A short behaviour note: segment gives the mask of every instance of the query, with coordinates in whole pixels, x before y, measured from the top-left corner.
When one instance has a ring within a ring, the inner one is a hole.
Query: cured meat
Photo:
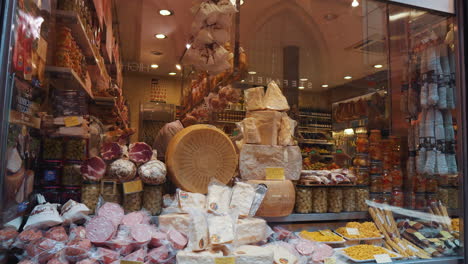
[[[152,228],[150,225],[144,224],[137,224],[132,226],[131,227],[131,231],[130,233],[132,238],[140,245],[148,243],[152,238],[153,233],[152,232]]]
[[[123,260],[134,261],[138,261],[143,262],[145,259],[147,255],[147,251],[146,248],[144,249],[140,249],[125,257]]]
[[[134,179],[136,175],[137,169],[134,163],[126,159],[118,159],[110,164],[108,174],[113,178],[118,179],[122,182],[124,182],[129,181]]]
[[[103,243],[111,238],[115,234],[116,230],[116,225],[112,221],[107,218],[103,216],[98,216],[96,217],[95,217],[87,223],[86,228],[86,236],[91,242],[96,243]]]
[[[143,142],[138,142],[130,144],[129,151],[129,156],[130,160],[136,163],[144,163],[148,162],[151,158],[153,154],[153,151],[151,147],[147,144]]]
[[[153,160],[141,165],[138,169],[138,174],[140,178],[143,182],[147,184],[158,185],[165,183],[167,171],[166,166],[164,163],[158,160]]]
[[[187,244],[187,238],[181,233],[174,229],[171,229],[168,233],[167,235],[169,240],[174,248],[179,249],[183,249]]]
[[[153,264],[157,264],[162,263],[169,258],[169,251],[167,247],[165,246],[160,246],[160,247],[152,249],[148,254],[148,261]]]
[[[97,260],[93,259],[84,259],[82,260],[75,263],[77,264],[98,264]]]
[[[101,157],[105,160],[112,160],[117,159],[122,157],[123,152],[122,148],[118,143],[114,142],[108,142],[110,143],[105,143],[101,148]]]
[[[273,229],[273,230],[277,236],[277,239],[280,240],[284,240],[292,236],[293,234],[292,232],[284,228],[279,226],[275,226]]]
[[[22,248],[23,248],[23,246],[28,244],[41,238],[42,238],[43,234],[41,230],[35,229],[29,229],[23,231],[19,234],[15,243],[15,247]]]
[[[122,207],[118,204],[109,202],[106,202],[98,209],[97,214],[99,216],[104,217],[111,221],[113,224],[116,229],[121,222],[124,216],[124,211]]]
[[[106,171],[106,164],[101,158],[97,157],[93,157],[84,161],[81,166],[81,170],[82,176],[86,179],[94,181],[100,180],[104,175]]]
[[[167,240],[167,236],[166,233],[162,232],[158,230],[153,230],[151,239],[150,244],[151,246],[155,247],[159,247],[163,245],[163,241],[165,241]]]
[[[70,200],[63,205],[61,209],[61,215],[65,223],[69,223],[82,219],[87,215],[89,214],[90,210],[85,204],[79,203],[76,202],[70,199]]]
[[[9,249],[15,240],[18,235],[18,233],[15,228],[9,227],[7,227],[0,230],[0,248],[3,249]]]
[[[57,258],[53,258],[48,261],[47,264],[66,264],[70,263],[66,260],[59,258],[55,257]]]
[[[29,243],[26,247],[26,251],[29,257],[37,258],[40,263],[46,262],[49,260],[62,248],[58,242],[51,239],[45,238],[41,238],[32,243]]]
[[[68,240],[68,236],[63,226],[57,226],[50,229],[45,233],[45,237],[57,241],[61,242],[65,242]]]
[[[138,211],[136,212],[132,212],[128,214],[125,215],[122,219],[121,224],[123,225],[130,226],[138,224],[150,224],[150,218],[148,214],[142,211]]]
[[[70,239],[72,240],[78,238],[85,238],[86,236],[86,232],[85,227],[81,226],[77,226],[70,228]]]
[[[105,264],[109,264],[119,259],[120,255],[118,252],[106,248],[98,247],[96,253],[97,259],[104,263]]]
[[[89,239],[82,239],[78,238],[69,242],[66,247],[64,252],[65,252],[66,259],[72,262],[76,262],[88,258],[88,254],[92,247],[91,242]]]
[[[310,241],[304,240],[301,239],[295,246],[296,250],[302,255],[308,256],[306,255],[312,255],[312,253],[314,253],[316,247],[314,243]]]
[[[333,248],[325,244],[321,244],[320,242],[312,255],[312,260],[315,262],[323,262],[325,259],[326,258],[333,256],[334,253]]]

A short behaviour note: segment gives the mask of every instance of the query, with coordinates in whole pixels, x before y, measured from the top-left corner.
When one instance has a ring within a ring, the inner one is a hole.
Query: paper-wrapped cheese
[[[241,182],[237,182],[233,188],[230,206],[232,209],[236,209],[239,216],[244,217],[248,216],[254,200],[255,196],[255,185]]]
[[[236,258],[236,264],[272,264],[273,262],[274,254],[272,250],[268,248],[256,246],[249,245],[245,245],[239,247],[235,249],[233,254]]]
[[[263,100],[266,108],[270,110],[285,111],[289,110],[290,109],[286,98],[282,93],[281,89],[278,86],[274,81],[271,81],[268,85],[268,87]]]
[[[186,250],[182,250],[184,251],[178,251],[176,257],[177,263],[180,264],[214,264],[216,263],[215,259],[219,257],[223,257],[223,253],[221,251],[217,252],[207,251],[197,252],[193,252]]]
[[[246,116],[248,118],[254,118],[256,126],[260,135],[260,145],[278,145],[278,134],[280,127],[282,113],[275,111],[256,111],[254,112],[248,112]]]
[[[265,220],[260,218],[247,218],[243,219],[238,219],[236,227],[235,245],[240,245],[253,244],[267,239],[269,235],[269,229]]]
[[[244,91],[246,105],[246,109],[249,111],[261,110],[265,109],[264,98],[264,88],[262,87],[257,87],[255,88],[251,88]]]
[[[209,236],[211,245],[217,245],[231,243],[234,239],[235,234],[234,233],[235,223],[235,219],[230,215],[219,215],[221,216],[213,215],[209,215],[208,218]]]
[[[285,174],[285,179],[292,180],[299,180],[302,167],[302,157],[300,149],[298,146],[268,146],[262,145],[244,144],[240,152],[239,168],[242,179],[249,180],[264,180],[266,177],[265,168],[284,168]]]
[[[193,193],[180,190],[178,190],[177,194],[178,196],[179,206],[182,211],[187,212],[191,208],[206,210],[206,196],[202,194],[198,193]]]
[[[159,224],[159,228],[164,231],[168,231],[172,228],[186,235],[189,235],[190,218],[188,214],[166,214],[164,215],[160,215],[158,218]]]
[[[189,240],[188,244],[188,248],[193,251],[201,251],[207,248],[209,243],[208,232],[208,224],[205,212],[200,210],[190,210],[190,222],[188,238]]]
[[[231,188],[219,182],[213,182],[208,186],[207,203],[207,207],[208,211],[212,213],[216,213],[220,214],[228,212],[230,205],[232,190]]]
[[[283,243],[274,244],[270,244],[265,246],[265,248],[272,250],[274,253],[274,263],[277,264],[287,263],[290,264],[297,264],[299,260],[297,256],[291,252],[291,250],[286,246],[289,245],[283,242]],[[285,246],[281,245],[283,244],[284,243],[285,244]]]

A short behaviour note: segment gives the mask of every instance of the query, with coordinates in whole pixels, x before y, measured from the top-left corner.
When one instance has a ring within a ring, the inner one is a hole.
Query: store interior
[[[455,17],[450,14],[377,0],[193,0],[139,0],[19,0],[16,7],[11,48],[11,100],[8,133],[1,136],[7,154],[2,171],[3,187],[0,262],[29,264],[86,263],[272,264],[369,263],[428,261],[432,263],[457,263],[463,253],[459,220],[461,212],[459,165],[462,160],[457,121],[459,105],[457,101]]]

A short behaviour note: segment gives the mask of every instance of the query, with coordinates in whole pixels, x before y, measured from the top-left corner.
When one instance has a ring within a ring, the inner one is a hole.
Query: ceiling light
[[[174,72],[171,72],[168,74],[172,76],[175,75],[177,74]]]
[[[246,80],[241,80],[242,83],[246,82],[244,81]]]
[[[167,36],[163,34],[157,34],[154,36],[158,39],[163,39],[167,38]]]
[[[191,48],[191,44],[186,44],[186,49],[190,49]]]
[[[248,74],[253,75],[258,74],[254,71],[249,71]]]
[[[379,64],[374,65],[373,67],[378,69],[383,68],[383,65]]]
[[[163,9],[164,10],[160,10],[159,13],[160,15],[165,16],[170,16],[174,13],[172,11]]]
[[[159,67],[157,64],[151,64],[151,68],[155,69]]]
[[[344,134],[347,135],[354,135],[354,130],[352,128],[348,128],[344,130]]]
[[[162,55],[163,53],[159,51],[151,51],[152,54],[158,56]]]
[[[182,70],[182,66],[180,64],[176,64],[176,68],[179,70]]]
[[[347,80],[352,79],[352,76],[346,76],[343,78]]]
[[[304,82],[308,80],[307,78],[302,78],[299,80]]]
[[[322,84],[323,89],[324,88],[328,88],[329,87],[328,84]]]
[[[300,90],[302,90],[306,87],[302,86],[299,86],[298,89]]]
[[[359,6],[359,2],[357,0],[353,0],[352,4],[350,5],[353,7],[358,7]]]

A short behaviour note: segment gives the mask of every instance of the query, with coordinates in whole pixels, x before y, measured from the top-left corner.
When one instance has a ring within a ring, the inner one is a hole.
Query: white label
[[[377,254],[379,255],[374,255],[374,259],[375,259],[377,263],[391,263],[392,261],[389,255],[387,254]]]
[[[325,258],[324,260],[324,264],[336,264],[336,258],[332,257],[328,257],[330,258]]]
[[[358,229],[356,228],[346,228],[346,230],[349,236],[350,235],[354,235],[359,236],[360,234]]]

